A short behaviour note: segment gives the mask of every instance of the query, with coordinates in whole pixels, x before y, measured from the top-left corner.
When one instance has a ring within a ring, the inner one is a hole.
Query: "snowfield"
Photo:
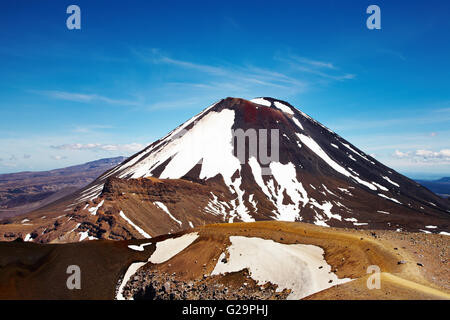
[[[148,261],[157,264],[162,263],[170,259],[174,256],[182,251],[186,248],[198,238],[198,233],[190,233],[177,238],[173,238],[162,241],[156,243],[156,249]]]
[[[137,270],[148,262],[156,264],[162,263],[170,259],[185,249],[191,244],[198,238],[198,233],[190,233],[177,238],[172,238],[162,241],[156,243],[156,248],[150,257],[147,262],[139,262],[131,264],[127,270],[117,292],[116,297],[117,300],[125,300],[125,299],[122,293],[125,286],[128,281],[137,271]],[[146,243],[139,246],[130,245],[129,248],[133,250],[139,251],[143,251],[144,247],[151,244],[151,243]]]
[[[249,101],[251,101],[251,102],[261,105],[268,107],[271,107],[272,103],[269,101],[263,98],[256,98]]]
[[[300,299],[338,284],[344,283],[353,280],[348,278],[340,279],[331,271],[331,266],[327,264],[324,258],[324,250],[318,246],[299,244],[283,244],[270,240],[252,237],[231,236],[230,240],[232,244],[228,248],[229,258],[226,263],[222,262],[225,257],[225,253],[222,254],[211,275],[215,275],[238,271],[248,268],[251,277],[261,285],[270,282],[279,286],[277,290],[279,292],[285,289],[292,289],[288,299]]]

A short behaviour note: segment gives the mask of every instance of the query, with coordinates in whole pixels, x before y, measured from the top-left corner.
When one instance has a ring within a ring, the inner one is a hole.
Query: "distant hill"
[[[47,171],[35,172],[23,172],[0,175],[0,218],[9,217],[32,211],[72,193],[90,183],[105,171],[123,162],[127,158],[123,157],[116,157],[97,160],[79,165]]]
[[[449,198],[450,196],[450,177],[446,177],[436,180],[417,180],[417,183],[418,182],[430,190],[439,195],[445,198]]]

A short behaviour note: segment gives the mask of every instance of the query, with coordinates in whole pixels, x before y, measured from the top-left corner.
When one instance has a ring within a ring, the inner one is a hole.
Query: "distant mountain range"
[[[450,198],[450,177],[446,177],[436,180],[415,180],[419,183],[435,193],[445,198]]]
[[[124,161],[127,158],[121,157],[110,158],[102,159],[75,166],[47,171],[35,172],[23,172],[0,175],[0,219],[26,213],[39,208],[70,194],[92,182],[96,178],[105,171]]]

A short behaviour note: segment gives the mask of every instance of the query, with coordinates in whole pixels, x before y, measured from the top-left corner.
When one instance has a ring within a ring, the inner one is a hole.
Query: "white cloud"
[[[135,55],[144,61],[154,64],[163,64],[183,69],[188,69],[203,74],[204,82],[191,84],[198,87],[205,86],[211,89],[211,85],[215,88],[220,89],[225,85],[244,91],[259,90],[260,93],[264,87],[266,92],[269,87],[297,92],[303,92],[308,85],[308,81],[303,80],[290,76],[281,72],[276,72],[272,70],[248,65],[230,65],[228,64],[214,65],[203,64],[185,60],[176,59],[164,54],[159,49],[141,50],[143,51],[134,50]],[[209,76],[206,80],[205,75]]]
[[[404,158],[409,156],[409,153],[407,152],[402,152],[398,150],[395,150],[394,155],[399,158]]]
[[[65,156],[58,155],[54,155],[50,157],[54,160],[58,160],[56,161],[67,159],[67,157]]]
[[[72,144],[65,144],[61,145],[51,146],[51,148],[59,150],[81,150],[104,151],[117,151],[134,152],[142,150],[145,146],[141,144],[137,143],[123,144],[109,144],[89,143],[85,144],[76,143]]]
[[[50,90],[44,90],[40,91],[32,91],[34,92],[54,99],[85,103],[100,102],[115,105],[134,106],[138,106],[142,104],[137,101],[126,100],[120,99],[115,99],[96,94],[91,94],[71,92],[64,91]]]
[[[338,67],[335,67],[333,63],[329,62],[325,62],[294,55],[289,55],[287,58],[283,56],[277,56],[276,59],[283,62],[288,64],[292,69],[299,71],[303,73],[308,73],[317,77],[329,80],[339,81],[350,80],[356,78],[355,74],[337,72]]]
[[[429,162],[450,163],[450,149],[442,149],[439,151],[435,151],[423,149],[418,149],[416,150],[404,152],[397,150],[393,153],[396,158],[406,159],[410,160],[414,162]]]

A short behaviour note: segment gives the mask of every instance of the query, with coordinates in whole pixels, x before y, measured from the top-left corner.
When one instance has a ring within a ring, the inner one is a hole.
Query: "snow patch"
[[[102,200],[96,207],[90,208],[88,210],[91,214],[92,215],[96,215],[99,208],[102,207],[103,203],[104,205],[104,200]]]
[[[394,202],[398,204],[403,204],[394,198],[391,198],[383,194],[379,193],[378,196],[379,196]]]
[[[157,202],[157,201],[152,203],[169,215],[169,217],[175,221],[181,226],[182,224],[182,222],[174,217],[170,212],[165,204],[161,203],[163,202]]]
[[[294,113],[290,107],[278,101],[275,101],[274,103],[275,107],[281,110],[286,113],[293,115]]]
[[[248,268],[251,277],[261,285],[270,282],[278,286],[277,291],[280,292],[285,289],[292,289],[288,299],[300,299],[335,285],[347,282],[353,280],[348,278],[340,279],[331,271],[331,266],[324,260],[324,250],[318,246],[301,244],[283,244],[259,238],[254,238],[238,236],[231,236],[230,239],[231,244],[228,248],[229,258],[226,263],[222,262],[225,252],[220,256],[216,265],[211,275],[215,275],[238,271]]]
[[[151,256],[148,261],[152,263],[157,264],[162,263],[169,260],[176,255],[182,251],[192,243],[199,237],[198,233],[190,233],[177,238],[172,238],[162,241],[156,243],[156,248],[154,252]]]
[[[299,120],[295,117],[292,117],[293,122],[301,129],[304,130],[303,126],[302,125]]]
[[[182,251],[198,238],[198,233],[192,233],[190,234],[186,234],[180,237],[173,239],[173,238],[162,241],[156,243],[156,248],[150,257],[146,262],[139,262],[131,264],[127,270],[119,286],[116,296],[116,300],[125,300],[125,297],[123,295],[123,290],[126,284],[129,280],[137,271],[137,270],[148,262],[155,263],[161,263],[166,261]],[[134,248],[129,248],[134,250],[143,251],[145,246],[152,244],[151,242],[149,243],[142,244],[139,246],[131,246]]]
[[[381,177],[390,183],[395,186],[399,187],[401,186],[397,183],[393,181],[388,177],[387,176],[383,176]]]
[[[349,145],[345,143],[342,143],[341,141],[342,146],[343,145],[354,153],[361,157],[362,158],[366,160],[372,164],[375,165],[375,163],[359,152],[354,149]],[[352,159],[354,160],[353,157]]]
[[[387,188],[375,182],[372,182],[372,184],[373,184],[379,188],[380,189],[384,191],[389,191]]]
[[[131,221],[123,212],[124,211],[120,211],[120,216],[126,221],[134,228],[145,238],[150,238],[152,237],[148,234],[142,229]]]
[[[256,98],[249,101],[251,101],[251,102],[261,105],[268,107],[271,107],[272,103],[269,101],[262,98]]]

